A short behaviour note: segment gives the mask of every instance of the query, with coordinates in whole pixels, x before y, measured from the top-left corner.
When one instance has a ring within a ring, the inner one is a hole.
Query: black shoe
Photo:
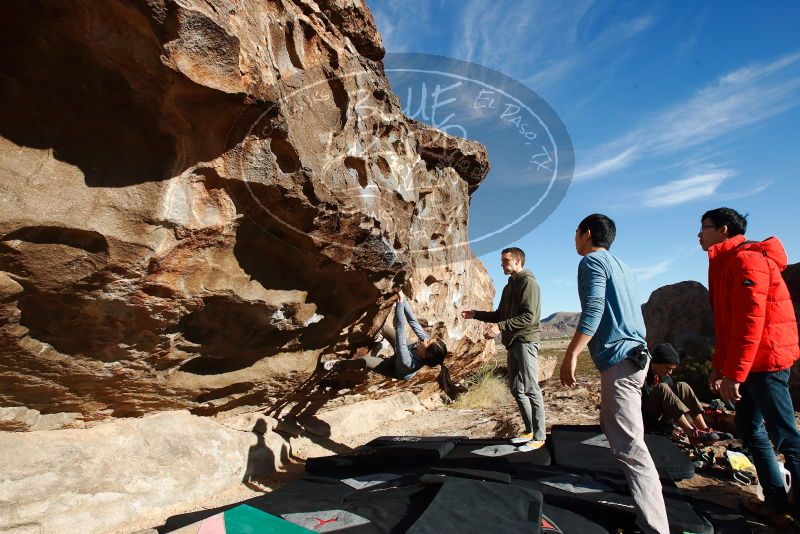
[[[710,445],[720,440],[720,436],[715,432],[706,431],[697,429],[693,429],[688,435],[689,442],[693,445]]]

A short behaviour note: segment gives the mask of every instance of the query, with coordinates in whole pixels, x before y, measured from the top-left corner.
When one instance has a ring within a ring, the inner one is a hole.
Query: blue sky
[[[457,58],[497,70],[528,86],[554,109],[568,129],[575,152],[575,174],[565,197],[556,210],[530,233],[503,244],[523,247],[542,288],[543,313],[580,310],[575,281],[578,259],[573,246],[574,230],[582,217],[593,212],[604,212],[616,221],[619,235],[612,249],[637,272],[643,302],[655,288],[685,280],[706,281],[707,258],[696,242],[700,215],[706,210],[724,205],[750,214],[748,238],[758,240],[774,234],[783,240],[791,264],[800,261],[796,214],[800,198],[800,88],[800,1],[778,1],[762,4],[739,2],[566,2],[485,0],[368,0],[389,53],[418,52]],[[525,196],[521,184],[507,178],[489,150],[493,170],[472,198],[471,219],[479,222],[505,210],[509,200]],[[506,281],[499,266],[499,249],[480,255],[499,290]],[[487,133],[470,131],[468,136],[479,140]]]

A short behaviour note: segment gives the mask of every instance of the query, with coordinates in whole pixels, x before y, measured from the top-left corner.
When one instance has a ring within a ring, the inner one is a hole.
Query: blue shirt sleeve
[[[578,288],[582,311],[577,329],[581,333],[592,337],[597,330],[602,318],[605,308],[607,275],[602,263],[596,259],[586,255],[580,262],[578,270]]]
[[[403,305],[405,317],[406,317],[410,326],[416,335],[420,340],[425,340],[430,337],[424,330],[416,318],[408,302],[404,300],[402,303]]]

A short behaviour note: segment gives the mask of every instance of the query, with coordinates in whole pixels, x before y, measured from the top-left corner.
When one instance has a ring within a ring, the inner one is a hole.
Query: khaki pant
[[[688,413],[693,417],[703,413],[703,407],[690,386],[684,382],[678,382],[672,385],[662,383],[655,386],[646,400],[644,408],[649,421],[671,422]]]
[[[669,528],[661,484],[655,465],[644,441],[644,428],[641,407],[641,391],[647,370],[640,370],[630,361],[626,359],[601,373],[601,425],[614,455],[623,462],[626,479],[637,508],[637,524],[646,533],[669,534]]]

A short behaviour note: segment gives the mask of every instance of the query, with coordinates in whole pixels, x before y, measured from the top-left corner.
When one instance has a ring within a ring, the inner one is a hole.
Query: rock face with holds
[[[442,334],[455,354],[450,367],[456,378],[476,367],[491,345],[480,336],[480,324],[459,319],[460,308],[490,308],[494,289],[484,268],[465,244],[469,197],[489,170],[487,156],[481,145],[451,137],[405,117],[382,69],[383,46],[370,13],[360,0],[307,0],[233,3],[220,0],[112,0],[97,2],[40,0],[0,5],[0,173],[0,430],[75,428],[93,421],[181,409],[208,416],[242,406],[276,404],[299,388],[323,354],[349,358],[364,353],[389,312],[396,292],[403,287],[424,325]],[[366,381],[371,397],[421,387],[434,376],[429,372],[408,383]]]

